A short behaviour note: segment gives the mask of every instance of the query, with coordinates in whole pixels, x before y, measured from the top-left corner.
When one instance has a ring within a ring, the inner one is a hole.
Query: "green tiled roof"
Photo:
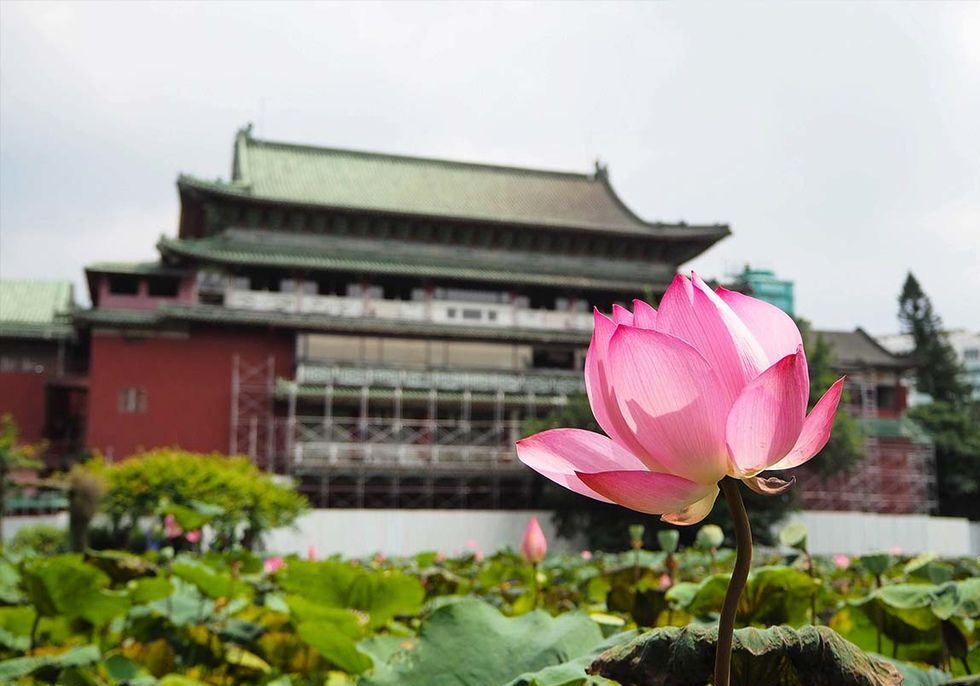
[[[71,281],[62,281],[0,279],[0,337],[43,338],[64,338],[72,335],[72,328],[68,318],[73,308],[73,291]]]
[[[163,254],[172,254],[213,263],[362,272],[465,279],[502,283],[536,284],[591,289],[627,290],[638,293],[647,288],[663,291],[670,282],[674,272],[669,265],[631,260],[615,260],[554,254],[543,260],[542,254],[390,240],[380,241],[328,235],[293,234],[256,230],[230,229],[215,236],[199,239],[182,239],[161,238],[158,247]]]
[[[862,329],[858,328],[854,331],[816,331],[815,333],[832,346],[833,365],[841,370],[886,369],[894,369],[898,370],[907,369],[913,366],[909,358],[895,355],[880,345],[875,339]]]
[[[253,326],[291,330],[359,334],[397,335],[449,339],[462,339],[557,343],[588,344],[591,334],[586,332],[488,327],[471,327],[420,322],[411,322],[361,318],[339,317],[233,309],[215,305],[187,305],[169,304],[160,306],[154,311],[132,311],[105,309],[92,309],[78,312],[75,316],[76,321],[90,326],[148,328],[177,324],[195,323],[231,326]]]
[[[98,262],[90,264],[85,267],[86,272],[100,273],[119,274],[156,275],[178,275],[183,274],[182,270],[168,266],[159,262],[155,261],[153,262]]]
[[[866,434],[878,438],[908,438],[915,442],[924,443],[930,442],[929,436],[914,422],[906,418],[899,419],[883,418],[860,418],[859,422]]]
[[[271,201],[366,211],[524,225],[572,228],[654,236],[676,230],[720,238],[730,233],[724,225],[693,227],[646,222],[635,215],[613,192],[604,168],[591,175],[374,153],[256,140],[246,128],[236,138],[232,181],[207,181],[183,175],[178,184],[229,194]]]

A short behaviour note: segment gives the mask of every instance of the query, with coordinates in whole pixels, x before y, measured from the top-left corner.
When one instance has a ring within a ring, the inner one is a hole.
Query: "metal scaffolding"
[[[274,392],[275,388],[275,358],[271,356],[261,363],[250,364],[242,360],[239,354],[233,356],[231,387],[229,453],[247,455],[259,466],[270,471],[278,471],[276,461],[277,446],[275,424]]]
[[[319,506],[343,507],[507,508],[531,506],[532,476],[517,459],[514,448],[527,418],[534,415],[542,402],[552,405],[567,402],[565,395],[539,398],[532,393],[509,397],[502,388],[478,398],[468,389],[440,393],[437,389],[407,391],[399,386],[344,388],[328,384],[313,395],[307,386],[299,397],[299,384],[280,382],[278,397],[284,400],[286,415],[279,420],[283,428],[285,455],[280,464],[299,480],[301,489]]]

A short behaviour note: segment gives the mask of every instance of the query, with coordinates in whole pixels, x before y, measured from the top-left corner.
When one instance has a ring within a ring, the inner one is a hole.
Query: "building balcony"
[[[291,471],[306,472],[324,470],[334,471],[427,472],[433,471],[458,473],[521,472],[527,468],[518,460],[513,445],[522,434],[522,422],[518,420],[472,421],[457,418],[413,419],[403,420],[377,417],[357,418],[334,418],[299,416],[290,421],[290,440]]]
[[[311,363],[301,363],[296,369],[296,383],[302,387],[399,388],[409,390],[456,392],[530,394],[549,395],[568,395],[585,392],[582,370],[560,370],[515,372],[482,370],[434,370],[333,366]]]
[[[466,327],[508,328],[589,332],[593,325],[593,315],[588,312],[564,311],[533,309],[509,303],[491,303],[443,300],[415,301],[391,300],[351,296],[313,295],[300,292],[284,293],[227,288],[224,298],[225,307],[232,309],[349,318],[362,318],[410,322],[419,322]]]

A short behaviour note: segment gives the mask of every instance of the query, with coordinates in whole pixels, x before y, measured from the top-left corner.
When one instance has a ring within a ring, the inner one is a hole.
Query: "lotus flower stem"
[[[734,626],[739,599],[744,588],[751,565],[752,551],[752,535],[747,513],[738,488],[738,481],[726,476],[719,484],[733,518],[736,544],[736,561],[724,602],[719,622],[719,628],[715,662],[713,686],[729,686]]]

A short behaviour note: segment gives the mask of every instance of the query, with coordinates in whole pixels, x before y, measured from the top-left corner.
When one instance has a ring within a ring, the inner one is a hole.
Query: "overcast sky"
[[[259,137],[340,147],[589,172],[597,156],[608,163],[615,189],[638,214],[650,220],[730,223],[734,234],[688,266],[709,277],[720,277],[749,263],[796,281],[797,311],[826,329],[863,326],[876,333],[895,330],[896,297],[906,272],[913,269],[948,326],[980,328],[980,55],[980,3],[752,3],[375,4],[123,2],[110,4],[0,2],[0,276],[74,279],[81,290],[83,265],[96,260],[153,259],[158,235],[176,233],[178,172],[228,177],[235,129],[254,120]]]

